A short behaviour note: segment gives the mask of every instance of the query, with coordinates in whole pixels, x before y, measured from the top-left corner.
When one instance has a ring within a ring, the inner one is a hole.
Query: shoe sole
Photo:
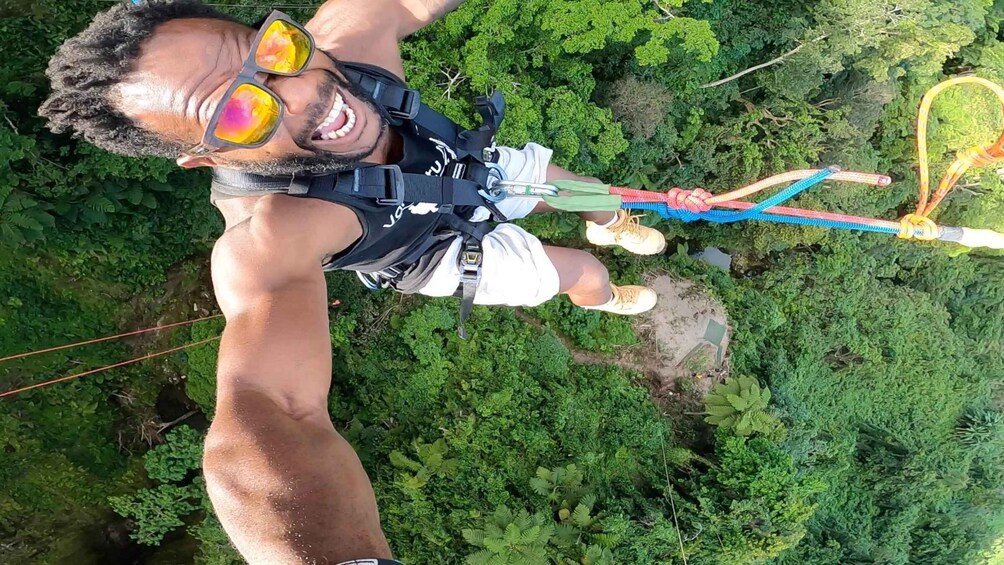
[[[664,241],[664,242],[661,248],[655,251],[646,253],[633,251],[617,243],[597,243],[590,241],[588,242],[599,247],[620,247],[630,253],[641,256],[649,256],[661,254],[668,248],[668,241]]]

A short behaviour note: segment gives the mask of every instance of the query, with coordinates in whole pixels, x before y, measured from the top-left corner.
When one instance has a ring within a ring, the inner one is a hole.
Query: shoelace
[[[639,299],[641,290],[637,288],[625,287],[611,287],[614,294],[614,303],[621,305],[630,305],[636,303]]]
[[[640,223],[640,219],[644,215],[633,215],[629,213],[626,213],[621,225],[617,227],[614,231],[622,234],[626,234],[636,239],[643,239],[642,231],[642,227]]]

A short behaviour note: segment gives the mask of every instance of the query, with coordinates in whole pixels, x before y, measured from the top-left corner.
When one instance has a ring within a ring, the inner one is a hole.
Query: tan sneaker
[[[587,220],[586,238],[589,242],[599,246],[608,246],[619,245],[629,252],[640,255],[652,255],[661,253],[666,249],[667,243],[664,235],[659,231],[649,227],[643,226],[639,223],[640,216],[632,215],[623,209],[617,211],[617,220],[607,228]]]
[[[652,290],[643,286],[632,285],[624,286],[618,286],[611,284],[611,288],[613,296],[611,300],[605,304],[594,306],[583,306],[584,309],[596,310],[625,315],[636,315],[652,309],[657,304],[657,294]]]

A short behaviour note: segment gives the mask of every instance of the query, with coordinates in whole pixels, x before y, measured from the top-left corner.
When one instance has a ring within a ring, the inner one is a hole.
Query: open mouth
[[[355,113],[345,102],[341,94],[337,93],[331,109],[318,128],[316,128],[312,135],[312,139],[317,140],[334,140],[344,137],[352,131],[356,123],[356,117]]]

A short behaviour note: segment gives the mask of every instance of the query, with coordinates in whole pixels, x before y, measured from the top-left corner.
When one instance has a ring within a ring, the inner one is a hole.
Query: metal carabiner
[[[501,180],[497,184],[501,186],[509,196],[528,196],[533,197],[554,196],[558,196],[558,188],[553,185],[542,183],[534,183],[505,180]]]

